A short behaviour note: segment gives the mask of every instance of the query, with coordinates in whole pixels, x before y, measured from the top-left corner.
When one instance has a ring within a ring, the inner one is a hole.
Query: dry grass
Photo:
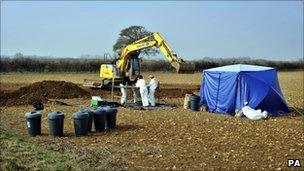
[[[33,83],[38,81],[47,80],[54,80],[67,81],[72,82],[78,84],[82,84],[84,79],[99,79],[99,77],[98,73],[1,73],[1,82],[8,83],[19,83],[26,84]],[[201,73],[189,74],[165,73],[167,72],[152,72],[146,73],[148,72],[142,74],[146,80],[150,74],[152,74],[156,76],[160,82],[168,84],[200,84],[201,82]]]
[[[69,164],[74,170],[75,167],[86,168],[113,169],[117,168],[132,169],[151,169],[162,170],[166,169],[195,170],[204,168],[225,169],[252,169],[256,170],[265,169],[282,169],[286,168],[286,162],[288,158],[295,158],[304,159],[302,155],[304,143],[300,136],[303,134],[303,121],[301,117],[292,118],[286,117],[274,118],[264,121],[254,121],[219,115],[203,112],[194,112],[180,108],[172,110],[137,111],[129,109],[119,108],[117,124],[117,129],[103,133],[95,133],[86,137],[75,137],[73,125],[72,114],[80,109],[80,105],[89,105],[88,99],[68,99],[63,101],[74,106],[64,106],[48,104],[43,114],[42,123],[42,131],[43,135],[33,138],[28,137],[24,124],[24,112],[31,111],[31,106],[7,107],[2,109],[5,114],[1,116],[1,127],[5,129],[23,136],[26,142],[36,144],[39,148],[43,148],[50,152],[61,152],[61,157],[65,156],[74,159],[75,164]],[[53,138],[48,135],[48,125],[47,112],[57,110],[64,112],[66,114],[64,131],[65,137],[61,138]],[[183,99],[167,99],[166,103],[179,103]],[[44,166],[49,169],[52,164],[52,159],[48,165],[49,159],[45,158]],[[25,165],[24,167],[42,169],[38,164],[33,164],[30,166]],[[27,161],[27,157],[21,155],[17,152],[21,160]],[[75,163],[82,162],[81,166]]]
[[[289,106],[303,109],[304,107],[304,89],[303,91],[304,84],[303,75],[304,77],[304,72],[302,71],[299,71],[295,72],[279,72],[279,76],[278,74],[281,89],[287,102]]]
[[[6,73],[2,73],[1,76],[1,83],[13,83],[20,84],[20,83],[24,84],[28,84],[40,81],[47,80],[54,80],[72,82],[78,84],[82,84],[84,79],[98,79],[98,74],[96,73]]]

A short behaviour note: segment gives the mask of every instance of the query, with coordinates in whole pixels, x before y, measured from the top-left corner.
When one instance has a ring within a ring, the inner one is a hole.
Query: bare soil
[[[15,91],[11,92],[7,92],[1,91],[0,94],[0,105],[10,106],[32,104],[38,101],[46,102],[49,99],[61,99],[72,98],[87,97],[91,94],[85,90],[81,88],[77,85],[73,83],[69,82],[61,81],[43,81],[41,82],[37,82],[24,87],[22,87]],[[16,86],[11,86],[14,87]]]
[[[139,170],[199,170],[203,169],[230,170],[287,170],[287,159],[300,159],[303,165],[304,159],[304,129],[304,119],[302,115],[272,118],[260,121],[253,121],[243,118],[238,118],[205,112],[194,112],[182,108],[183,98],[186,93],[198,92],[199,85],[167,84],[162,84],[158,93],[159,100],[168,104],[176,104],[178,108],[171,110],[157,110],[141,111],[118,107],[117,128],[100,133],[93,132],[89,136],[81,137],[75,137],[72,114],[84,106],[89,107],[89,100],[91,95],[98,95],[107,99],[111,97],[109,91],[89,89],[75,84],[66,83],[43,83],[27,85],[24,89],[22,84],[12,85],[6,84],[2,90],[4,94],[10,92],[20,96],[31,92],[35,98],[36,92],[50,99],[59,99],[70,106],[64,106],[50,103],[46,103],[42,118],[42,136],[29,137],[25,125],[24,113],[34,109],[31,105],[6,106],[1,104],[0,128],[19,134],[24,137],[30,142],[48,150],[59,152],[69,158],[75,159],[80,168],[76,168],[71,164],[71,169],[83,169],[116,170],[122,169]],[[49,129],[47,115],[49,111],[61,111],[65,114],[64,137],[56,138],[49,136]],[[120,91],[116,90],[114,94],[117,101]],[[48,90],[43,89],[43,85],[47,85]],[[45,169],[36,167],[31,169]],[[62,91],[57,89],[62,86]],[[11,102],[17,105],[21,103]],[[54,87],[49,87],[50,84]]]
[[[24,105],[28,104],[32,104],[38,101],[46,102],[50,99],[65,99],[70,98],[89,97],[90,95],[95,96],[100,96],[104,98],[111,98],[111,93],[107,90],[97,89],[93,89],[81,86],[70,82],[60,81],[43,81],[41,82],[37,82],[29,85],[23,86],[19,83],[20,84],[13,84],[3,83],[1,84],[0,99],[0,105],[5,106]],[[181,84],[177,85],[165,84],[164,83],[157,93],[157,98],[181,98],[185,96],[185,94],[193,93],[199,91],[199,85],[185,85]],[[120,90],[115,88],[114,96],[120,96]],[[131,98],[132,92],[128,94]]]

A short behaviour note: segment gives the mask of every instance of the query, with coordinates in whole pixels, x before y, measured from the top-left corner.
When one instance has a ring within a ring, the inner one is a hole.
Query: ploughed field
[[[201,81],[201,73],[196,73],[191,75],[171,73],[153,73],[160,82],[160,90],[158,94],[159,102],[173,104],[179,107],[172,110],[135,110],[119,107],[117,121],[117,128],[103,133],[93,133],[85,137],[75,137],[73,123],[72,114],[84,106],[89,106],[90,96],[97,95],[107,99],[110,99],[110,92],[102,90],[92,90],[81,86],[83,79],[98,79],[98,73],[1,73],[1,97],[0,134],[1,153],[0,164],[1,170],[22,169],[87,169],[91,168],[100,169],[123,169],[188,170],[196,170],[209,168],[220,169],[270,169],[282,170],[287,168],[287,159],[300,159],[303,166],[304,157],[303,86],[303,71],[295,72],[279,72],[280,85],[286,100],[296,116],[279,117],[261,121],[254,121],[204,112],[193,112],[182,108],[184,93],[198,92]],[[42,118],[42,136],[28,137],[25,125],[24,113],[34,110],[31,104],[31,97],[35,98],[43,93],[45,108]],[[64,137],[54,138],[48,135],[48,125],[47,112],[60,110],[65,113]],[[119,100],[119,91],[115,91],[115,100]],[[62,103],[55,103],[56,99],[69,105],[62,105]],[[53,88],[57,86],[62,87],[61,91]],[[144,73],[145,79],[151,73]],[[53,81],[40,82],[44,80],[51,80]],[[67,81],[59,83],[55,81]],[[67,90],[70,88],[77,91]]]

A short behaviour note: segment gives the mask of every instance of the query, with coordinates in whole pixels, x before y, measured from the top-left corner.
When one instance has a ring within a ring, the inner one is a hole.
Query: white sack
[[[242,108],[242,113],[248,118],[254,120],[258,120],[267,118],[268,114],[268,112],[267,111],[261,112],[260,108],[259,110],[257,110],[253,109],[248,106],[246,106]]]

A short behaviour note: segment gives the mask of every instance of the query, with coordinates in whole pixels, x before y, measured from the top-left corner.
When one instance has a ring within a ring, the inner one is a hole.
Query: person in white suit
[[[120,102],[122,103],[120,104],[125,104],[127,100],[127,89],[124,87],[131,83],[129,76],[129,73],[126,73],[122,78],[122,82],[118,85],[121,86],[120,91],[121,89],[121,94],[122,94]]]
[[[136,80],[132,81],[130,78],[129,73],[126,73],[122,78],[122,82],[120,84],[121,88],[120,88],[122,96],[121,97],[121,103],[122,105],[126,103],[127,101],[127,88],[124,86],[134,86],[134,85],[136,82]],[[135,93],[136,93],[135,90],[136,89],[131,89],[133,90],[134,101],[135,103],[137,101],[137,97]]]
[[[142,106],[145,107],[149,106],[148,96],[148,92],[147,87],[145,80],[144,80],[142,75],[140,75],[139,74],[138,79],[136,83],[135,86],[139,88],[140,93],[142,102]]]
[[[148,97],[149,103],[152,105],[150,106],[154,106],[156,105],[155,102],[155,94],[156,90],[158,87],[158,82],[154,76],[152,75],[149,76],[150,80],[150,81],[148,85],[149,91]]]

